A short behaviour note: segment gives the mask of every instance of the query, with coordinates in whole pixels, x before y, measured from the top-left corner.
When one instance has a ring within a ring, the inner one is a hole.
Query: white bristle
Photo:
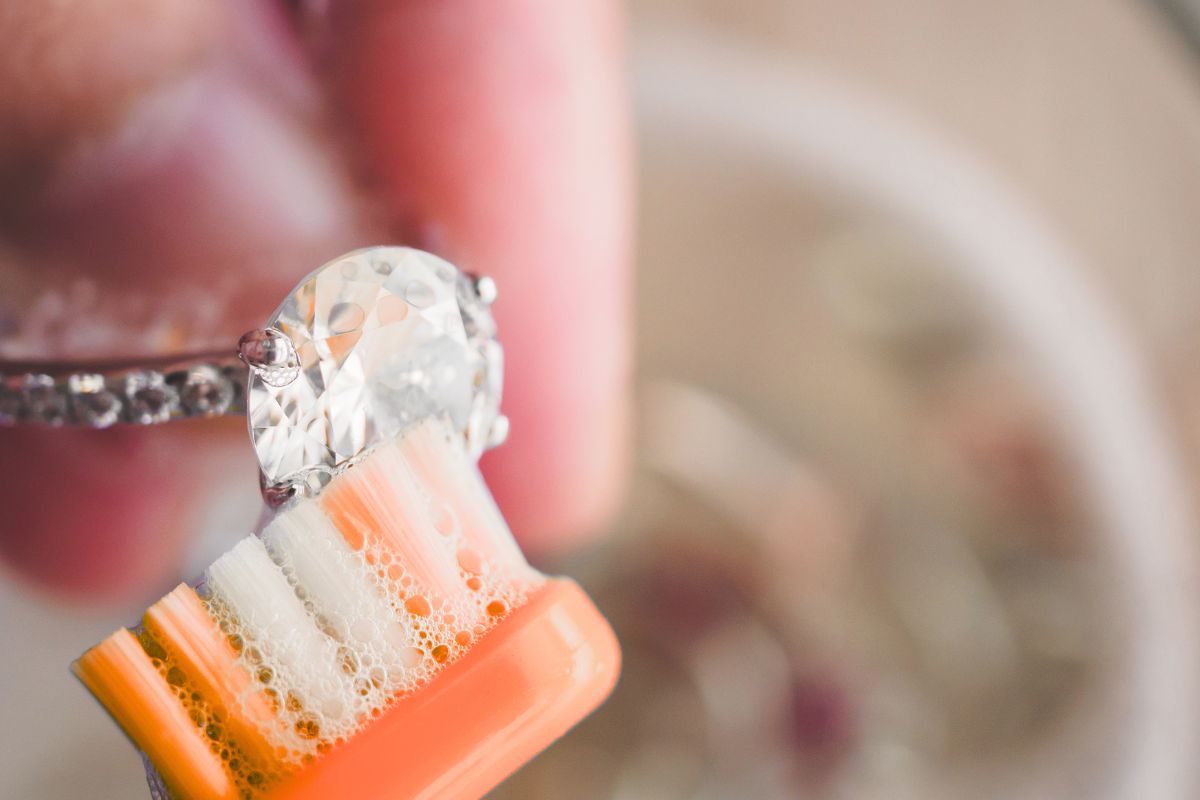
[[[386,692],[417,678],[416,670],[421,661],[419,633],[399,618],[386,598],[372,568],[360,554],[350,549],[341,534],[314,501],[304,500],[281,514],[264,530],[262,537],[272,556],[303,594],[325,629],[341,643],[352,648],[358,662],[358,670],[366,675],[379,668],[387,679],[372,689]]]
[[[445,536],[438,532],[425,493],[410,467],[394,446],[385,446],[376,450],[369,458],[346,473],[340,480],[352,483],[358,500],[382,529],[375,532],[384,535],[394,553],[420,587],[436,596],[453,600],[460,597],[467,591],[460,578],[454,552],[447,547]]]
[[[353,707],[346,700],[354,694],[353,684],[341,666],[337,643],[318,628],[282,572],[269,556],[262,542],[256,537],[247,537],[212,565],[205,576],[216,607],[229,613],[244,641],[243,655],[250,659],[254,673],[265,667],[273,672],[271,685],[294,697],[301,709],[287,709],[286,696],[282,716],[293,710],[298,720],[305,711],[338,728],[353,726]]]
[[[444,425],[431,419],[411,428],[395,445],[415,474],[421,476],[423,488],[433,504],[442,509],[448,509],[457,517],[464,544],[473,548],[490,563],[511,573],[511,577],[516,579],[531,571],[474,463],[467,455],[461,437],[449,434]]]

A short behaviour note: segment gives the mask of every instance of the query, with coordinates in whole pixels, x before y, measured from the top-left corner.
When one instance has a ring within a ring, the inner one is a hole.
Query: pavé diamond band
[[[102,429],[117,424],[156,424],[171,420],[245,413],[245,368],[234,353],[181,355],[150,362],[119,362],[48,365],[27,365],[14,362],[0,363],[0,426],[27,423],[55,426],[70,425]]]
[[[243,335],[235,350],[144,363],[64,364],[54,369],[0,362],[0,424],[70,425],[103,428],[118,424],[153,424],[181,419],[245,413],[266,489],[291,492],[318,485],[418,419],[439,415],[463,436],[465,447],[473,457],[504,440],[509,423],[499,412],[503,360],[490,307],[497,293],[493,281],[465,274],[437,256],[406,247],[377,247],[352,252],[331,261],[303,279],[261,328]]]

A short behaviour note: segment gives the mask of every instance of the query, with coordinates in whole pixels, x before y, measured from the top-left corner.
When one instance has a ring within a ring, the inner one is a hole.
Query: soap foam
[[[544,579],[525,563],[460,442],[437,423],[423,423],[334,479],[317,499],[301,499],[277,516],[259,537],[248,537],[208,568],[204,583],[204,604],[238,651],[237,660],[254,679],[248,691],[267,695],[276,715],[262,731],[285,763],[301,764],[352,736],[389,706],[426,684],[523,602],[529,590]]]
[[[237,714],[243,719],[251,719],[244,702],[228,709],[215,704],[179,665],[179,660],[171,651],[169,642],[164,643],[143,628],[137,632],[138,641],[195,726],[201,731],[212,753],[221,759],[243,798],[254,798],[261,790],[278,782],[287,773],[287,767],[270,758],[265,758],[247,748],[247,742],[235,735],[230,713]]]

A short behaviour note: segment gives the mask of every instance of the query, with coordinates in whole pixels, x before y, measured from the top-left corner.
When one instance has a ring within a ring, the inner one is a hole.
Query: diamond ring
[[[63,364],[54,370],[7,362],[0,367],[0,424],[70,425],[103,428],[119,424],[154,424],[180,419],[245,413],[268,499],[318,487],[380,442],[392,438],[410,423],[429,416],[442,416],[462,435],[468,452],[475,458],[507,437],[508,420],[499,414],[503,361],[490,308],[497,291],[491,278],[470,276],[437,256],[407,247],[374,247],[340,256],[304,278],[262,328],[248,333],[227,353],[204,353],[140,363]]]

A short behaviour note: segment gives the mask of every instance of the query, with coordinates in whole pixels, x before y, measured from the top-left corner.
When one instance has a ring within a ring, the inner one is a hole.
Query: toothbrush
[[[183,584],[146,611],[139,629],[118,631],[80,657],[73,670],[158,770],[172,796],[197,800],[347,798],[464,798],[481,796],[599,704],[616,681],[620,654],[610,629],[580,589],[570,580],[546,578],[527,565],[459,440],[439,422],[426,420],[334,479],[317,498],[300,500],[280,513],[258,537],[246,537],[210,566],[196,589]]]
[[[182,800],[478,798],[602,703],[618,677],[620,655],[612,630],[580,588],[568,579],[546,577],[527,565],[474,462],[507,428],[498,414],[501,358],[489,309],[495,285],[465,275],[437,257],[408,248],[381,247],[343,255],[306,278],[261,330],[244,335],[238,351],[250,370],[246,411],[268,501],[277,512],[258,536],[248,536],[211,564],[196,584],[182,584],[148,609],[138,625],[118,631],[80,656],[72,669],[151,764],[151,788]]]

